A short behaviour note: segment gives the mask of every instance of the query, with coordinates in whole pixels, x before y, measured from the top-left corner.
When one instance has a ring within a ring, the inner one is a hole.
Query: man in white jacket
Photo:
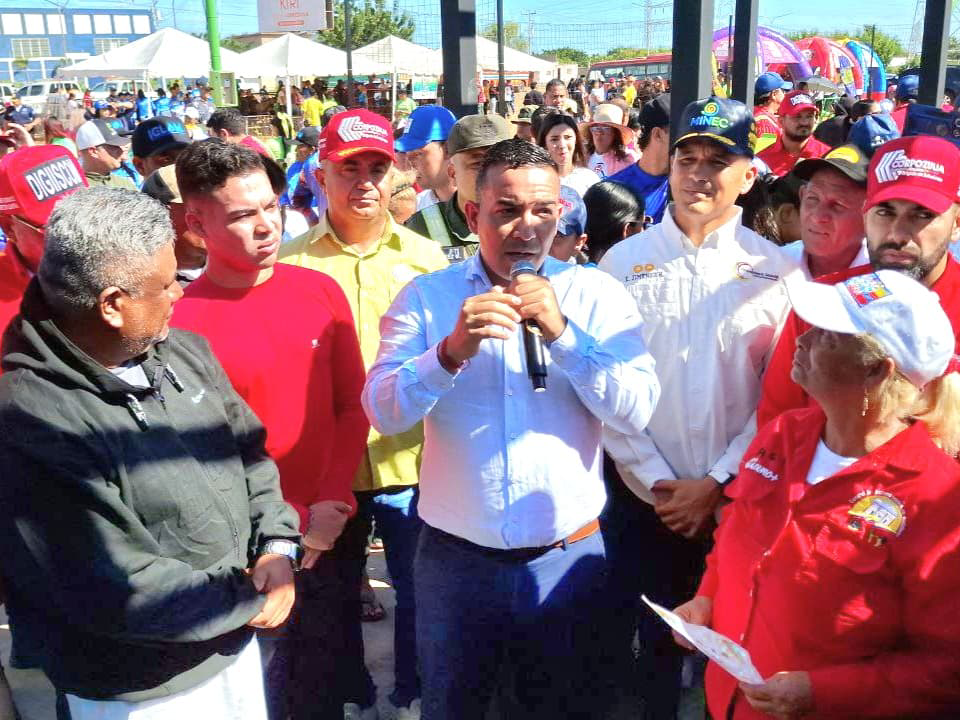
[[[702,572],[712,521],[726,482],[736,473],[741,457],[756,431],[754,411],[760,392],[761,376],[789,306],[780,279],[798,265],[777,247],[741,224],[736,198],[750,189],[757,175],[751,160],[755,141],[754,120],[748,108],[739,102],[714,97],[692,103],[684,111],[672,150],[669,181],[673,199],[661,223],[612,247],[599,266],[624,283],[636,302],[643,321],[644,340],[655,359],[663,389],[660,401],[645,432],[628,436],[606,427],[604,441],[627,488],[647,503],[637,503],[628,492],[617,492],[617,478],[609,479],[613,498],[604,515],[612,579],[611,594],[623,593],[622,607],[630,608],[639,590],[668,607],[676,604],[694,588]],[[679,694],[681,657],[669,645],[669,631],[655,619],[647,627],[641,626],[642,682],[647,717],[675,717]],[[629,642],[634,616],[622,618],[630,623],[616,640]]]

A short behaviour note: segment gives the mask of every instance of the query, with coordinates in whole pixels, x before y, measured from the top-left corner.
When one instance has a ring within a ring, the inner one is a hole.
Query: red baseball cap
[[[376,152],[388,157],[391,161],[395,159],[393,133],[389,122],[382,116],[364,109],[357,109],[337,114],[333,116],[320,134],[318,145],[319,160],[330,160],[334,162],[341,162],[349,156],[363,152]]]
[[[868,170],[865,210],[882,202],[895,199],[912,201],[938,214],[946,212],[952,204],[960,202],[960,148],[945,139],[932,136],[918,135],[895,139],[881,145],[872,157]]]
[[[795,115],[807,110],[817,111],[818,109],[811,96],[804,92],[796,91],[786,95],[780,105],[779,112],[780,116],[788,116]]]
[[[0,214],[18,216],[37,227],[44,227],[56,203],[62,198],[89,185],[78,162],[67,149],[56,145],[27,146],[5,156],[0,161]]]

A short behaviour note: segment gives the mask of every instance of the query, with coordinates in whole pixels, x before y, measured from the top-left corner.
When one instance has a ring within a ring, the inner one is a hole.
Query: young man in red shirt
[[[778,112],[785,97],[785,92],[793,89],[793,84],[784,80],[777,72],[765,72],[757,77],[755,83],[755,104],[753,113],[756,124],[756,134],[759,142],[764,142],[764,137],[769,136],[773,142],[781,136],[781,130],[778,118]]]
[[[83,171],[74,156],[64,148],[52,145],[25,147],[4,156],[0,164],[0,224],[7,239],[6,251],[0,254],[0,336],[12,319],[18,314],[22,297],[29,281],[39,266],[44,247],[43,230],[55,205],[62,198],[87,185]]]
[[[870,264],[815,278],[819,282],[834,284],[853,276],[880,269],[898,270],[918,280],[937,294],[956,334],[960,338],[960,267],[948,251],[949,243],[960,234],[960,148],[941,138],[929,136],[912,136],[889,141],[876,151],[868,168],[864,220]],[[763,378],[761,398],[757,412],[758,429],[784,411],[809,405],[813,402],[790,377],[796,341],[809,327],[792,311],[786,321],[776,348]]]
[[[364,668],[360,615],[361,524],[352,519],[355,511],[352,482],[366,445],[369,426],[360,403],[364,369],[349,303],[336,281],[324,274],[276,262],[283,231],[278,196],[284,189],[284,174],[272,161],[239,144],[203,141],[184,149],[176,164],[177,183],[187,208],[186,223],[207,245],[208,261],[205,273],[188,287],[177,308],[174,324],[206,336],[236,390],[256,412],[267,430],[266,447],[278,465],[284,497],[299,513],[305,550],[304,571],[297,576],[297,603],[286,635],[280,642],[267,679],[271,718],[343,718],[343,705],[353,700],[350,684]]]
[[[821,157],[832,149],[812,136],[817,123],[818,108],[810,96],[802,92],[794,92],[785,96],[779,108],[780,112],[782,132],[775,143],[759,153],[758,157],[768,165],[772,173],[778,176],[786,175],[800,159]]]

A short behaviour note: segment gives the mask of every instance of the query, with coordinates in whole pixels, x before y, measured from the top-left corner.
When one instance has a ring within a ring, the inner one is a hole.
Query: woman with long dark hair
[[[610,247],[625,238],[644,230],[644,202],[627,186],[613,181],[601,181],[589,188],[583,197],[587,212],[586,232],[587,238],[586,253],[589,262],[596,264]]]
[[[541,124],[538,137],[538,144],[546,150],[557,165],[561,184],[570,187],[583,197],[588,188],[599,181],[599,177],[592,171],[586,168],[586,155],[578,134],[577,122],[569,115],[557,112],[546,116]]]

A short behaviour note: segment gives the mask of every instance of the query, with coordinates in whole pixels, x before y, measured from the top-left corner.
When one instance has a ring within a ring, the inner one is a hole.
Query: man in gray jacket
[[[231,386],[203,338],[168,327],[174,304],[183,294],[176,280],[173,232],[166,209],[145,194],[101,186],[77,193],[58,205],[47,224],[45,255],[3,340],[0,386],[0,546],[5,549],[0,569],[13,622],[15,654],[37,661],[68,699],[73,720],[122,718],[147,705],[151,718],[264,719],[265,715],[259,656],[253,628],[273,628],[285,621],[294,600],[293,570],[299,558],[297,515],[281,498],[277,470],[264,449],[264,428]]]

